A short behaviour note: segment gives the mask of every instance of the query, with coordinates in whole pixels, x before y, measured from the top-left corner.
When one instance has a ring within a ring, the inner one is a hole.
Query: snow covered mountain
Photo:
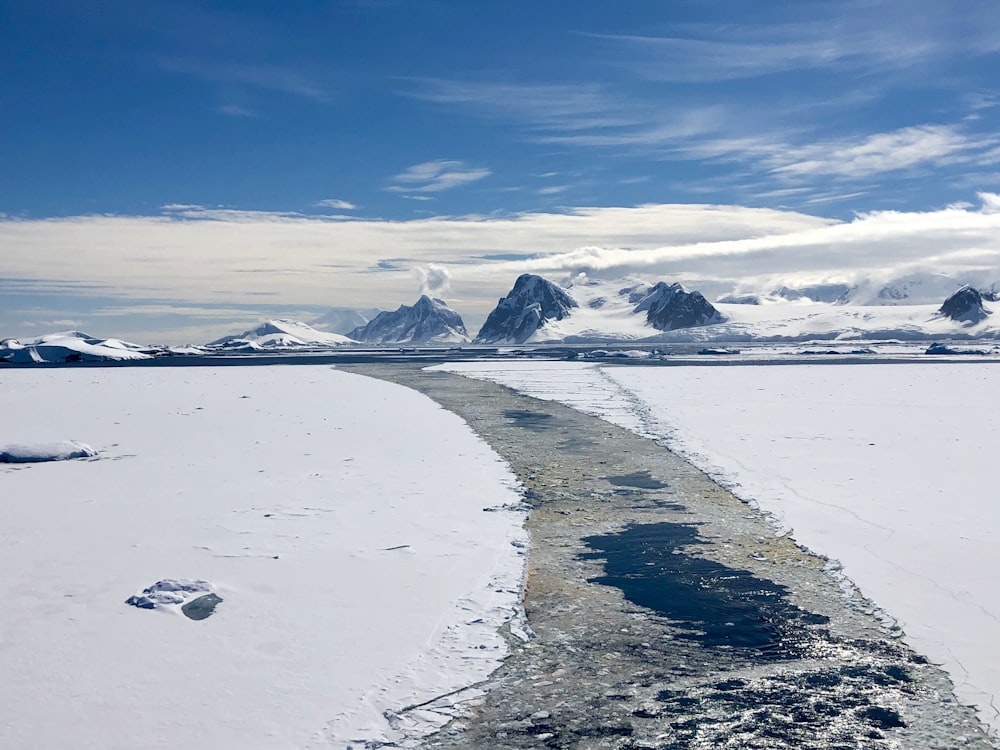
[[[0,362],[4,361],[17,364],[28,363],[52,363],[110,361],[148,359],[159,354],[168,353],[164,350],[152,347],[145,347],[113,338],[103,339],[78,331],[66,331],[45,335],[31,339],[6,339],[0,342]]]
[[[937,273],[914,273],[894,279],[881,285],[873,295],[870,288],[866,290],[863,284],[852,296],[854,302],[864,304],[893,305],[933,304],[951,295],[965,286],[973,287],[990,298],[1000,289],[1000,284],[992,274],[971,272],[960,276]]]
[[[206,345],[213,349],[238,350],[248,350],[289,349],[305,347],[337,347],[358,342],[340,334],[317,330],[302,322],[284,319],[266,321],[255,328],[234,336],[225,336]]]
[[[763,304],[776,301],[811,302],[846,305],[883,306],[904,306],[937,304],[964,286],[970,286],[978,290],[987,301],[1000,300],[1000,282],[993,271],[971,271],[966,273],[952,275],[933,272],[914,272],[888,279],[870,278],[854,283],[834,282],[799,285],[784,285],[761,289],[739,288],[735,291],[719,295],[717,302],[725,304]]]
[[[642,339],[663,331],[721,322],[724,318],[699,292],[687,292],[680,284],[657,283],[652,286],[636,279],[609,281],[584,280],[564,289],[541,277],[525,274],[518,278],[511,292],[501,300],[485,322],[476,339],[477,343],[501,343],[516,344],[561,341],[572,342],[627,340]]]
[[[311,327],[318,330],[347,335],[357,327],[363,326],[381,312],[378,308],[361,308],[333,307],[321,316],[308,322]]]
[[[827,284],[814,284],[793,288],[782,286],[772,292],[771,296],[779,297],[789,301],[794,301],[802,299],[833,304],[844,303],[848,301],[854,288],[848,284],[838,283],[831,283]]]
[[[646,320],[651,327],[661,331],[669,331],[677,329],[709,325],[722,322],[723,318],[716,308],[709,303],[700,292],[688,292],[678,283],[668,285],[661,281],[648,289],[646,294],[633,309],[637,313],[647,311]]]
[[[476,338],[476,343],[499,344],[635,342],[652,343],[772,342],[818,340],[896,340],[909,341],[963,339],[1000,340],[1000,316],[992,316],[992,296],[973,289],[956,296],[952,278],[917,274],[911,276],[905,290],[923,300],[931,289],[945,287],[949,292],[923,304],[871,304],[885,284],[853,287],[834,284],[779,288],[780,294],[725,295],[713,305],[698,292],[685,290],[680,284],[650,283],[636,279],[609,281],[585,279],[562,288],[538,276],[521,276],[510,294],[501,300]],[[942,307],[941,300],[950,295],[957,297]]]
[[[366,324],[355,328],[347,334],[356,341],[371,344],[405,344],[412,345],[468,343],[470,340],[461,317],[442,300],[422,295],[413,306],[401,305],[396,311],[382,311]]]

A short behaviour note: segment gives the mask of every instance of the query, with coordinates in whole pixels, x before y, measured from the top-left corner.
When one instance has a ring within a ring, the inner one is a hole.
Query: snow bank
[[[907,642],[950,672],[960,700],[975,705],[994,730],[1000,730],[996,699],[1000,694],[1000,595],[995,583],[1000,529],[1000,505],[994,502],[992,465],[1000,453],[1000,403],[995,397],[1000,364],[816,365],[753,367],[617,367],[551,362],[450,364],[440,368],[499,382],[536,397],[560,401],[642,434],[657,437],[769,514],[801,544],[842,564],[844,573],[903,628]]]
[[[4,521],[0,528],[0,673],[12,677],[0,682],[0,747],[13,749],[66,747],[117,748],[342,748],[380,742],[405,743],[455,714],[453,696],[416,711],[400,711],[483,679],[508,651],[497,629],[519,610],[525,534],[519,511],[482,512],[487,507],[516,505],[520,499],[511,470],[459,418],[412,390],[319,366],[1,370],[0,433],[11,429],[26,444],[54,433],[85,434],[102,448],[103,461],[62,463],[56,471],[1,469]],[[194,617],[182,609],[213,593],[222,602],[205,618]],[[131,596],[149,598],[152,610],[125,604]]]

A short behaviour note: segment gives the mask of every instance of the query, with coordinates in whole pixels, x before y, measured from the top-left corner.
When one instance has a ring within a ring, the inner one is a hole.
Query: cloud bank
[[[183,311],[227,308],[259,312],[339,306],[390,308],[414,302],[414,273],[423,292],[446,298],[472,322],[482,318],[522,272],[536,272],[560,280],[580,273],[611,278],[632,275],[744,290],[757,286],[888,277],[918,269],[954,273],[972,270],[1000,273],[1000,195],[980,192],[976,205],[958,204],[927,212],[884,211],[862,214],[847,223],[797,212],[731,206],[682,204],[577,208],[561,213],[447,217],[402,221],[204,209],[194,206],[172,206],[161,216],[85,216],[40,220],[0,219],[0,244],[5,250],[0,282],[0,335],[20,335],[11,327],[25,322],[24,308],[40,308],[38,297],[59,298],[59,312],[45,318],[81,320],[81,308],[92,312],[111,301],[164,334],[157,340],[170,340],[171,331],[188,330],[192,321]]]

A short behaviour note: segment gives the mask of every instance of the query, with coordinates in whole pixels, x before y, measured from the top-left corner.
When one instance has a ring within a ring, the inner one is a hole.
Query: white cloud
[[[359,208],[358,206],[348,201],[339,199],[324,199],[312,204],[317,207],[323,207],[341,210],[355,210]]]
[[[983,212],[991,214],[1000,213],[1000,195],[994,193],[984,192],[980,192],[976,194],[982,204]]]
[[[478,181],[487,177],[492,173],[489,169],[468,167],[460,161],[444,160],[435,160],[414,165],[391,178],[396,183],[385,188],[391,192],[414,193],[427,193],[443,191]]]
[[[207,208],[199,204],[169,203],[171,204],[165,204],[160,207],[164,212],[181,213],[199,211],[205,211]]]
[[[420,284],[420,294],[436,298],[441,298],[449,291],[450,287],[451,274],[447,267],[439,264],[429,264],[425,266],[418,266],[414,268]]]
[[[502,264],[489,269],[491,273],[535,272],[554,275],[571,275],[582,272],[592,275],[614,277],[637,273],[675,278],[722,281],[733,286],[753,284],[753,279],[807,279],[812,281],[849,280],[870,276],[887,277],[913,267],[930,267],[942,272],[960,272],[973,269],[990,271],[1000,281],[1000,195],[980,193],[982,205],[977,211],[951,207],[936,211],[920,212],[883,211],[862,215],[850,222],[834,223],[760,237],[676,244],[655,248],[627,249],[608,247],[585,247],[520,262]]]

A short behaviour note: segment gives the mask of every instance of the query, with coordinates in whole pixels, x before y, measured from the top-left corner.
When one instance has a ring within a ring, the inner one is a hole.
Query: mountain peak
[[[634,309],[635,313],[646,312],[646,318],[649,325],[661,331],[670,331],[676,329],[703,326],[721,322],[723,318],[716,308],[698,291],[689,292],[679,283],[668,284],[662,281],[650,287],[645,295],[639,300]]]
[[[496,343],[501,342],[524,343],[534,335],[537,330],[550,320],[562,320],[570,314],[570,310],[579,307],[577,303],[566,291],[540,276],[532,274],[523,274],[517,278],[509,294],[500,299],[495,309],[491,312],[476,338],[476,343]]]
[[[343,335],[317,330],[302,322],[289,319],[272,319],[263,322],[256,327],[234,336],[226,336],[212,342],[207,346],[232,348],[237,347],[275,349],[316,346],[338,346],[355,342]]]
[[[992,313],[983,306],[983,298],[980,292],[971,286],[965,285],[959,289],[946,299],[938,311],[939,314],[952,320],[974,324],[979,323]]]
[[[426,344],[467,343],[469,338],[461,317],[442,300],[424,294],[411,306],[401,305],[393,312],[383,311],[365,325],[356,328],[350,332],[351,338],[370,344]]]

